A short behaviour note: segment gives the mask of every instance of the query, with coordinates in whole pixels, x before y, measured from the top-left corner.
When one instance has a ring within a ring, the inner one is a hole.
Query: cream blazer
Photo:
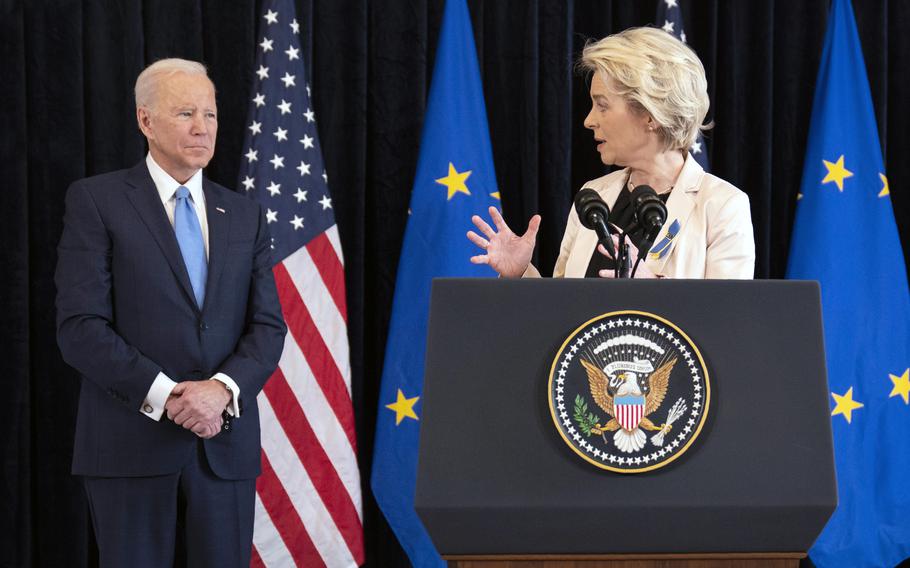
[[[644,263],[655,274],[661,277],[699,279],[752,279],[754,274],[755,248],[748,196],[729,183],[704,171],[690,153],[667,201],[668,217]],[[573,207],[569,217],[552,277],[584,277],[597,243],[596,233],[583,227]],[[586,183],[583,187],[594,189],[612,209],[629,176],[629,169],[623,169]],[[524,277],[539,277],[540,273],[532,264],[525,273]]]

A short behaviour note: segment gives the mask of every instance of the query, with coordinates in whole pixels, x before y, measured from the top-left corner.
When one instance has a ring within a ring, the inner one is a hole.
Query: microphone
[[[616,256],[614,252],[613,243],[607,223],[610,213],[609,208],[596,191],[590,188],[582,188],[576,195],[574,201],[574,207],[583,226],[596,232],[599,240],[609,252],[611,259],[615,260]]]
[[[640,254],[646,254],[667,218],[667,209],[665,204],[657,195],[654,189],[647,185],[639,185],[634,188],[630,197],[632,204],[636,223],[644,230],[644,238],[639,245]]]

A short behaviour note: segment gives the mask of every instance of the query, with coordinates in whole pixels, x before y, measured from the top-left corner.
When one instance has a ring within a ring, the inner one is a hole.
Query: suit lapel
[[[175,234],[144,161],[129,171],[126,180],[127,184],[131,186],[127,195],[133,206],[162,251],[174,274],[191,304],[196,307],[195,298],[184,261]]]
[[[215,290],[226,260],[228,238],[230,231],[230,212],[223,202],[219,199],[219,195],[213,190],[212,185],[207,179],[203,179],[203,189],[205,197],[209,237],[208,273],[206,287],[206,306],[209,298],[213,298]]]
[[[695,205],[695,196],[699,188],[705,172],[689,153],[676,184],[667,201],[667,219],[660,231],[657,238],[648,255],[646,262],[650,270],[656,274],[662,273],[664,267],[674,251],[679,240],[678,236],[684,228]]]

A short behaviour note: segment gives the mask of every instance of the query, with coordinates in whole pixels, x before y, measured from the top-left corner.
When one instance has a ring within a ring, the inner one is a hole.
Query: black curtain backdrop
[[[0,524],[0,566],[92,566],[96,557],[82,487],[69,475],[78,378],[62,361],[55,344],[53,271],[67,185],[79,178],[133,165],[145,155],[144,141],[135,124],[132,86],[141,68],[159,58],[177,56],[205,61],[217,88],[220,117],[218,148],[207,173],[216,182],[235,188],[252,82],[255,43],[261,16],[257,0],[0,0],[0,173],[0,189],[2,376]],[[372,500],[368,485],[381,370],[394,286],[444,0],[297,0],[297,7],[321,138],[345,255],[355,409],[365,501],[367,556],[370,567],[408,565]],[[556,0],[473,0],[469,1],[484,84],[494,156],[505,217],[519,231],[536,211],[544,216],[536,258],[545,273],[553,267],[572,196],[584,181],[604,173],[589,132],[581,126],[589,105],[586,82],[572,71],[583,41],[654,21],[656,1]],[[757,278],[783,278],[829,1],[683,0],[688,38],[706,65],[715,128],[707,135],[712,171],[749,193],[757,247]],[[910,99],[910,3],[896,0],[854,1],[898,225],[906,251],[910,251],[910,146],[906,100]],[[841,218],[845,247],[862,227]]]

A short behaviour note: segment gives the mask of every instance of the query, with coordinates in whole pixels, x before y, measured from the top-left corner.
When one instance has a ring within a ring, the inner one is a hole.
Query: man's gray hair
[[[154,105],[157,93],[157,89],[161,79],[179,73],[184,73],[190,75],[200,75],[208,78],[207,71],[203,63],[177,58],[170,58],[157,61],[144,69],[137,78],[135,86],[135,99],[137,108],[145,108],[150,109]]]

